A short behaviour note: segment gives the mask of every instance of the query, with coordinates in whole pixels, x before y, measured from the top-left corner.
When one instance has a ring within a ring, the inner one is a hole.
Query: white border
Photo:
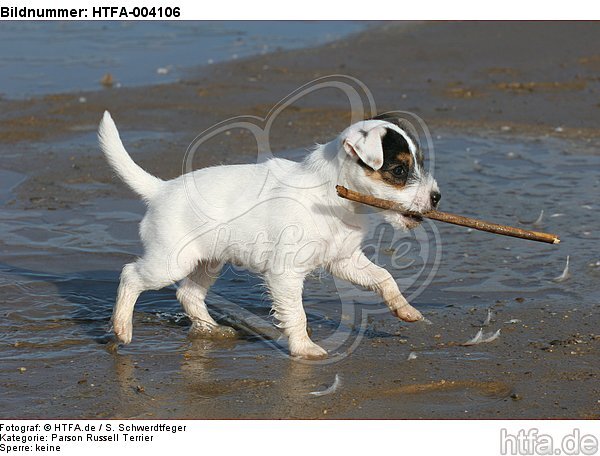
[[[556,0],[506,0],[491,2],[478,2],[471,0],[432,0],[381,2],[368,2],[352,0],[323,1],[319,0],[304,0],[300,2],[286,2],[279,0],[228,0],[224,2],[181,0],[120,0],[76,1],[72,0],[42,1],[9,0],[0,5],[5,7],[54,8],[88,8],[106,6],[128,7],[180,7],[181,15],[177,20],[379,20],[591,20],[600,18],[600,3],[586,0],[572,0],[567,3]],[[115,17],[114,20],[140,20],[133,18]],[[90,16],[86,20],[94,20]]]
[[[552,439],[555,449],[560,448],[565,438],[578,433],[580,439],[585,436],[596,438],[596,451],[576,454],[598,454],[597,447],[600,431],[597,422],[589,420],[558,421],[524,420],[470,421],[464,420],[441,420],[403,421],[381,420],[359,421],[207,421],[175,420],[171,421],[138,420],[132,421],[83,420],[76,421],[0,421],[5,424],[48,426],[51,431],[41,433],[48,436],[55,431],[55,425],[66,427],[62,435],[87,435],[85,431],[66,430],[68,426],[79,425],[82,429],[86,426],[112,425],[113,432],[94,432],[98,435],[111,435],[119,424],[147,426],[162,423],[172,426],[186,426],[184,433],[152,432],[144,434],[153,436],[152,442],[112,442],[92,443],[84,442],[52,443],[61,447],[59,454],[63,456],[72,455],[100,456],[125,454],[129,456],[142,455],[167,455],[179,450],[186,450],[189,454],[228,455],[244,455],[279,456],[289,454],[383,455],[387,454],[414,455],[475,456],[501,454],[502,429],[514,436],[523,430],[525,434],[547,435]],[[505,445],[505,454],[543,454],[535,451],[536,447],[514,448],[517,452],[510,452],[511,445]],[[37,454],[36,453],[13,452],[8,454]],[[323,410],[327,409],[327,401],[323,401]],[[553,451],[555,455],[569,453]]]

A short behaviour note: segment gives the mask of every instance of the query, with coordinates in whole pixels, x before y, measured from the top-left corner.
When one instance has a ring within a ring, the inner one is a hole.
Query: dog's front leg
[[[283,330],[284,334],[288,337],[290,352],[292,356],[308,359],[321,359],[327,357],[327,352],[311,340],[307,332],[307,321],[302,302],[302,293],[304,280],[304,276],[293,274],[284,273],[282,274],[270,274],[265,277],[266,282],[273,300],[273,315],[278,322],[277,326]]]
[[[372,263],[361,251],[357,251],[351,257],[338,260],[329,264],[328,270],[335,276],[379,293],[393,314],[404,321],[411,322],[423,319],[423,317],[419,311],[410,305],[401,293],[394,279],[388,271]]]

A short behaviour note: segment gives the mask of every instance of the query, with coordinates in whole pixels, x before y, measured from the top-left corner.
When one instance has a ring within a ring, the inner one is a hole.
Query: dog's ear
[[[384,158],[382,144],[382,138],[386,132],[386,128],[380,125],[369,127],[365,121],[364,125],[358,124],[345,131],[342,140],[344,149],[348,155],[354,158],[358,157],[363,162],[368,166],[374,170],[378,170],[382,167]]]

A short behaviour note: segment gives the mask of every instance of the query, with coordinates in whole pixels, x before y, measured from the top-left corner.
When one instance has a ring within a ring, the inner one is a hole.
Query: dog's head
[[[387,115],[384,115],[353,124],[340,135],[340,146],[350,159],[345,161],[343,177],[349,188],[377,197],[397,202],[410,211],[423,212],[436,208],[441,197],[437,183],[424,167],[423,153],[410,125],[401,119]],[[387,221],[401,228],[415,228],[421,219],[386,210],[383,214]]]

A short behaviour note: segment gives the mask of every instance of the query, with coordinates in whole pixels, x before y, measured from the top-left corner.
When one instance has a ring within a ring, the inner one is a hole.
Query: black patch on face
[[[420,147],[418,139],[415,134],[412,126],[410,122],[391,113],[385,113],[376,116],[368,120],[380,120],[388,122],[393,124],[401,128],[404,133],[410,138],[417,148],[416,153],[417,161],[420,167],[424,169],[424,160],[423,153]]]
[[[398,160],[398,154],[403,154],[412,155],[410,151],[409,145],[405,138],[398,132],[390,129],[386,129],[386,133],[382,138],[382,146],[384,157],[384,162],[383,166],[392,165]]]
[[[398,132],[388,128],[386,133],[382,139],[382,145],[384,158],[384,162],[379,172],[383,180],[394,185],[401,186],[405,185],[414,172],[414,168],[413,157],[406,139]]]
[[[405,186],[414,173],[414,168],[413,157],[407,141],[401,134],[394,130],[390,129],[386,129],[386,133],[382,138],[382,145],[384,160],[381,168],[377,171],[373,170],[361,160],[358,160],[358,164],[365,169],[366,173],[370,176],[384,181],[389,184],[397,187],[401,187]]]

